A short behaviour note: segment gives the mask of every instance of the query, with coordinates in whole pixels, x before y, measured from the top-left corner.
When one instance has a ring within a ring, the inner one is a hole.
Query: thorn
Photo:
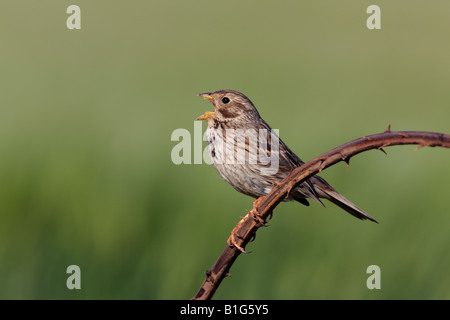
[[[386,155],[387,155],[387,153],[383,148],[390,145],[388,144],[390,143],[386,143],[381,146],[377,148],[377,149],[381,151]]]
[[[230,273],[228,272],[224,275],[227,277],[232,277]]]
[[[326,159],[326,157],[323,157],[318,159],[320,161],[318,173],[320,173],[323,169],[323,167],[322,166]]]
[[[391,132],[391,123],[389,123],[387,130],[384,132],[387,133]]]
[[[323,158],[316,159],[319,161],[320,161],[319,167],[320,166],[324,163],[324,162],[326,159],[326,157],[321,157]]]
[[[345,158],[344,161],[345,161],[347,166],[347,170],[349,170],[349,166],[350,158]]]
[[[253,242],[254,241],[256,237],[256,233],[253,233],[252,237],[250,238],[249,242]]]
[[[418,146],[413,150],[416,151],[425,146],[426,145],[422,144]]]

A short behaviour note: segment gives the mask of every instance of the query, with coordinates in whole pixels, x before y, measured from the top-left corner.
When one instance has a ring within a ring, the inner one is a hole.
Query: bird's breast
[[[213,125],[206,130],[206,137],[208,152],[215,168],[225,181],[241,192],[254,197],[258,197],[267,194],[273,186],[272,179],[278,180],[278,177],[262,174],[263,170],[270,167],[270,163],[262,161],[260,156],[263,152],[259,148],[258,133],[247,129],[246,133],[240,130],[216,128]]]

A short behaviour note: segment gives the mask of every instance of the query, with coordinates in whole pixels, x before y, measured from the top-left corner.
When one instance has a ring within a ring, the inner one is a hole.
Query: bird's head
[[[231,90],[220,90],[215,92],[198,94],[198,96],[202,97],[211,101],[214,106],[214,112],[209,111],[198,117],[197,120],[208,120],[209,121],[214,120],[227,122],[239,119],[242,121],[251,121],[260,118],[259,113],[251,101],[243,94],[237,91]]]

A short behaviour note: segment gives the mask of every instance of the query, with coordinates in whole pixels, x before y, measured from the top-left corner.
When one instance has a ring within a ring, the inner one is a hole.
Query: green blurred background
[[[446,1],[238,1],[111,1],[1,0],[0,13],[0,299],[187,299],[195,295],[204,278],[204,271],[210,268],[223,249],[229,233],[254,200],[236,192],[208,165],[174,165],[171,160],[172,131],[182,127],[193,133],[194,118],[213,107],[195,94],[227,88],[239,90],[251,98],[269,125],[280,130],[281,138],[305,161],[334,147],[364,135],[383,132],[391,122],[393,130],[420,130],[450,133],[450,2]],[[349,171],[340,163],[322,174],[334,187],[378,220],[380,224],[359,221],[331,204],[324,208],[314,203],[308,208],[295,203],[283,203],[277,208],[269,228],[258,231],[257,240],[246,248],[254,253],[240,256],[214,297],[220,299],[450,299],[450,268],[449,149],[403,147],[387,148],[388,156],[373,150],[352,159]],[[367,7],[373,3],[381,6],[382,30],[366,29]],[[71,4],[80,5],[82,30],[66,29],[66,8]],[[81,290],[66,289],[66,268],[73,263],[81,268]],[[366,289],[367,267],[374,264],[381,267],[381,290]]]

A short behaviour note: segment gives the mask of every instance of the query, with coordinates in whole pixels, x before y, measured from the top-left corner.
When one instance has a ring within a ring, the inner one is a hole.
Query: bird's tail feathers
[[[321,190],[327,195],[326,199],[327,199],[352,215],[362,220],[369,220],[378,223],[375,219],[359,208],[343,196],[336,191],[334,190]]]

